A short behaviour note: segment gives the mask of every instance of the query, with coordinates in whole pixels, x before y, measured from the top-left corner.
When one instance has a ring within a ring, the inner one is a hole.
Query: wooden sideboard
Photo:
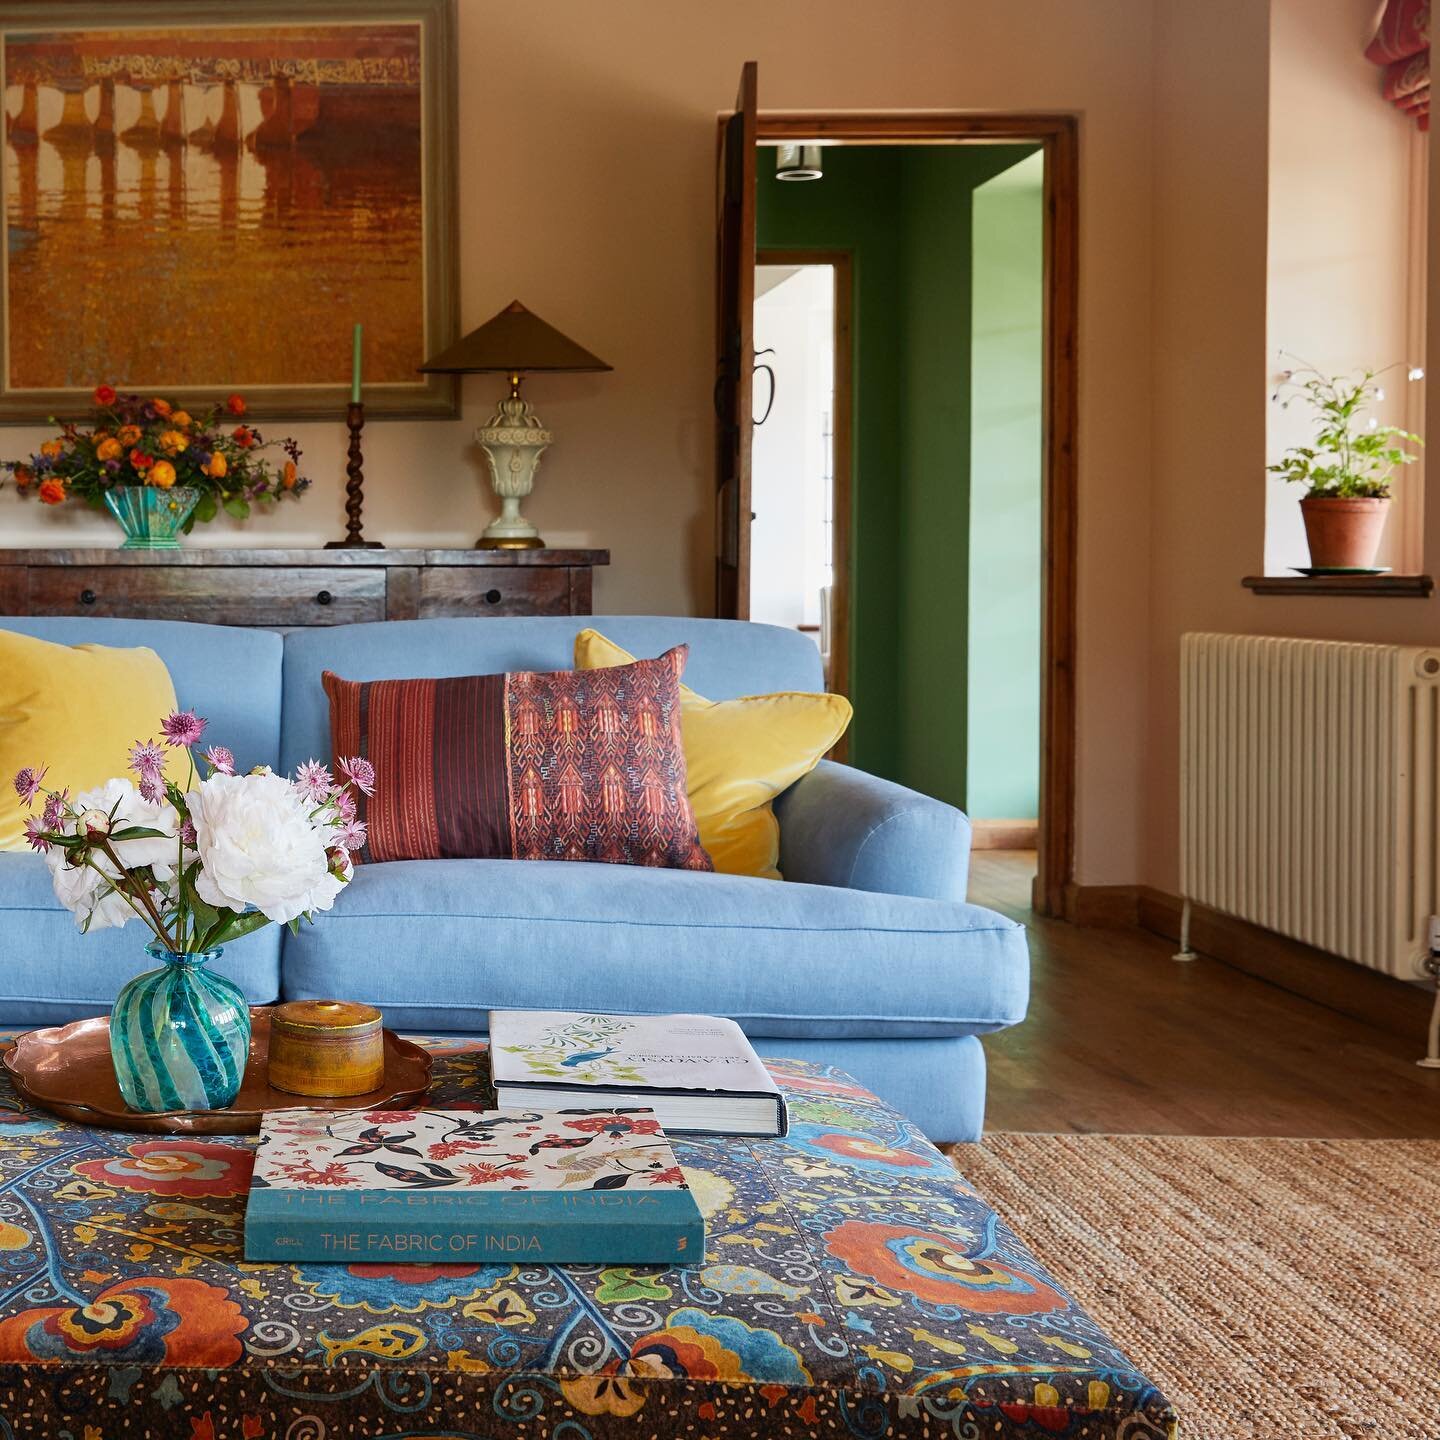
[[[610,563],[606,550],[196,549],[162,552],[86,549],[0,549],[0,614],[32,616],[91,616],[177,620],[265,627],[294,627],[443,616],[590,615],[593,569]]]

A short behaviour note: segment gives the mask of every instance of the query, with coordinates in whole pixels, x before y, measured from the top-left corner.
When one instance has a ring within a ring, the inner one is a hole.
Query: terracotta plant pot
[[[1318,569],[1360,569],[1373,567],[1391,502],[1388,497],[1306,497],[1300,501],[1310,554],[1311,566]]]

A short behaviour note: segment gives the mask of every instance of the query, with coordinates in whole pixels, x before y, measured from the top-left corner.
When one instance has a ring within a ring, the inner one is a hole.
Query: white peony
[[[289,781],[266,770],[238,776],[214,772],[186,796],[202,867],[196,879],[196,893],[211,906],[241,910],[253,905],[272,921],[284,923],[309,912],[329,910],[345,882],[331,874],[326,847],[332,828],[311,823],[311,806]]]
[[[111,842],[116,854],[126,869],[149,865],[162,885],[173,877],[178,851],[179,815],[167,801],[155,805],[145,800],[128,778],[113,778],[103,786],[77,795],[73,808],[82,812],[115,813],[109,827],[113,830],[136,826],[162,831],[162,837]],[[138,916],[127,899],[110,889],[107,877],[115,877],[115,866],[100,850],[91,850],[92,865],[70,866],[66,850],[54,845],[45,854],[57,900],[73,913],[78,927],[91,931],[121,926]],[[72,834],[75,828],[73,820],[64,827]]]

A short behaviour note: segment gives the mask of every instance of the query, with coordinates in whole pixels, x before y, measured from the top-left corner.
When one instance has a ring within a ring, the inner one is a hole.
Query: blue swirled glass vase
[[[147,947],[147,954],[163,964],[132,979],[121,989],[110,1016],[110,1045],[118,1083],[127,1106],[141,1112],[218,1109],[233,1103],[243,1078],[251,1035],[250,1011],[243,993],[234,982],[207,969],[223,953],[219,949],[193,954],[174,954],[157,942]]]

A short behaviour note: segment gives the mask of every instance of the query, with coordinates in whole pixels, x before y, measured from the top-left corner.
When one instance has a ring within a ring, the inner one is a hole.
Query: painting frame
[[[339,24],[416,24],[420,27],[421,299],[424,358],[443,350],[458,336],[459,311],[458,186],[458,0],[247,0],[238,23],[235,4],[216,0],[45,0],[39,4],[0,0],[0,77],[7,76],[6,57],[10,36],[73,30],[163,30]],[[0,264],[0,425],[30,425],[85,412],[91,404],[89,388],[12,388],[10,382],[9,163],[0,170]],[[348,356],[341,356],[335,383],[276,384],[246,383],[243,387],[251,415],[261,419],[314,420],[342,416],[350,394]],[[451,419],[459,415],[457,377],[416,372],[415,382],[364,383],[366,418]],[[153,385],[167,397],[202,407],[216,398],[216,386]],[[98,377],[125,386],[125,376]]]

